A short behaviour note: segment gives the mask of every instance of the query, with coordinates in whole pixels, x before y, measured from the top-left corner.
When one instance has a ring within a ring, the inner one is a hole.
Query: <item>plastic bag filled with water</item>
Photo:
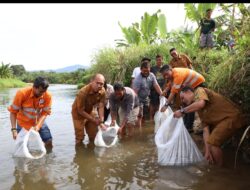
[[[13,156],[16,157],[24,157],[34,159],[38,159],[42,157],[46,154],[46,149],[44,144],[38,132],[33,129],[31,129],[28,131],[23,128],[22,128],[20,132],[18,133],[17,138],[15,144],[14,152]]]
[[[158,164],[166,166],[166,165],[173,166],[181,166],[200,162],[204,160],[203,156],[185,127],[184,123],[182,118],[174,118],[172,113],[161,125],[157,132],[155,136],[155,142],[157,147],[158,157]]]
[[[163,106],[164,106],[166,102],[166,98],[164,96],[160,96],[159,99],[160,99],[159,110],[155,113],[154,118],[155,125],[154,132],[155,134],[163,122],[172,112],[171,108],[169,107],[163,112],[160,111]]]
[[[110,114],[104,124],[108,127],[107,128],[105,131],[103,130],[99,127],[99,129],[95,138],[94,142],[95,146],[102,147],[110,147],[115,145],[118,140],[118,135],[117,135],[119,128],[119,127],[116,122],[115,125],[116,126],[110,126],[111,124],[111,118]]]

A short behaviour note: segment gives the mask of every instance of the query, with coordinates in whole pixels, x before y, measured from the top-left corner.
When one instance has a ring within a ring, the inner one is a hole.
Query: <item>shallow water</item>
[[[224,149],[226,162],[224,168],[218,168],[213,166],[203,165],[197,165],[181,167],[165,167],[157,165],[157,151],[154,141],[154,129],[152,124],[148,123],[140,130],[136,130],[134,137],[127,137],[119,140],[116,146],[109,148],[101,148],[95,147],[93,143],[75,148],[73,124],[71,118],[71,106],[76,94],[76,86],[70,85],[50,85],[49,90],[53,96],[52,115],[47,118],[47,123],[50,128],[53,138],[54,148],[41,159],[34,160],[12,157],[14,142],[11,135],[10,127],[9,114],[6,107],[11,103],[13,97],[17,89],[1,89],[0,92],[0,148],[1,152],[0,157],[0,189],[6,190],[11,189],[15,190],[24,189],[44,189],[48,190],[53,189],[89,189],[93,190],[106,189],[152,189],[156,190],[167,189],[210,189],[250,189],[250,166],[242,163],[240,159],[238,159],[237,169],[233,169],[234,159],[234,150],[228,149]],[[202,148],[202,141],[200,136],[194,136],[197,143],[198,147]]]

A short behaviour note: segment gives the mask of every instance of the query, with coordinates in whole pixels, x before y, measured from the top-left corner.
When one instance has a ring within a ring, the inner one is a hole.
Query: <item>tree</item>
[[[26,73],[26,71],[23,65],[13,65],[9,68],[11,68],[13,72],[13,75],[17,76],[18,77],[19,77]]]
[[[160,14],[161,10],[159,9],[157,12],[152,15],[149,15],[146,11],[144,14],[141,18],[140,25],[138,22],[132,23],[132,26],[126,27],[128,28],[124,27],[119,23],[121,22],[118,23],[124,35],[125,39],[126,40],[122,39],[114,40],[117,41],[117,46],[123,46],[127,47],[131,45],[139,45],[140,43],[144,43],[148,45],[155,43],[160,39],[164,39],[167,35],[166,18],[164,14]]]
[[[5,65],[4,64],[2,61],[0,68],[0,78],[11,78],[12,76],[12,70],[10,68],[10,63]]]

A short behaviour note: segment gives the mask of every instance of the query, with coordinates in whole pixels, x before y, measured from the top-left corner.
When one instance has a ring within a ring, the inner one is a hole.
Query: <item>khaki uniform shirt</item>
[[[187,55],[183,54],[179,54],[177,59],[173,58],[171,60],[169,64],[172,68],[178,67],[185,68],[190,68],[192,64],[191,60],[190,59]]]
[[[203,124],[210,125],[208,126],[216,127],[219,123],[225,119],[230,118],[234,121],[235,121],[233,126],[231,127],[239,128],[243,125],[242,124],[241,120],[242,116],[240,111],[238,107],[235,104],[225,97],[211,90],[205,88],[199,87],[195,90],[195,101],[199,100],[203,100],[207,101],[205,106],[202,110],[198,111],[199,116]]]
[[[81,115],[80,114],[81,110],[83,110],[84,108],[85,112],[86,112],[90,114],[93,110],[94,107],[98,107],[100,103],[105,103],[105,90],[103,87],[99,92],[95,93],[92,90],[91,84],[89,84],[81,88],[77,95],[73,104],[72,105],[72,112],[71,112],[74,119],[86,119]]]

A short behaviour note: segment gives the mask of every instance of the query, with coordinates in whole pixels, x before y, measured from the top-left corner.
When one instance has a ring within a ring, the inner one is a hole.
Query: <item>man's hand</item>
[[[113,120],[112,119],[110,127],[111,126],[115,126],[115,122],[117,121]]]
[[[101,124],[101,122],[99,118],[94,118],[93,120],[93,124],[94,122],[97,126]]]
[[[165,112],[168,107],[167,105],[164,105],[161,109],[160,111],[163,112]]]
[[[102,123],[99,125],[101,129],[105,131],[106,129],[107,131],[107,126],[104,124]]]
[[[205,157],[204,155],[205,159],[210,163],[208,164],[214,164],[214,161],[211,153],[210,150],[206,150],[205,153]]]
[[[120,127],[118,131],[118,134],[122,135],[123,129],[125,127]]]
[[[182,117],[182,114],[180,110],[178,110],[174,112],[174,116],[175,118],[179,118]]]
[[[14,141],[16,139],[18,132],[17,134],[17,130],[12,130],[12,134]]]
[[[39,131],[38,126],[33,126],[32,129],[36,131]]]

